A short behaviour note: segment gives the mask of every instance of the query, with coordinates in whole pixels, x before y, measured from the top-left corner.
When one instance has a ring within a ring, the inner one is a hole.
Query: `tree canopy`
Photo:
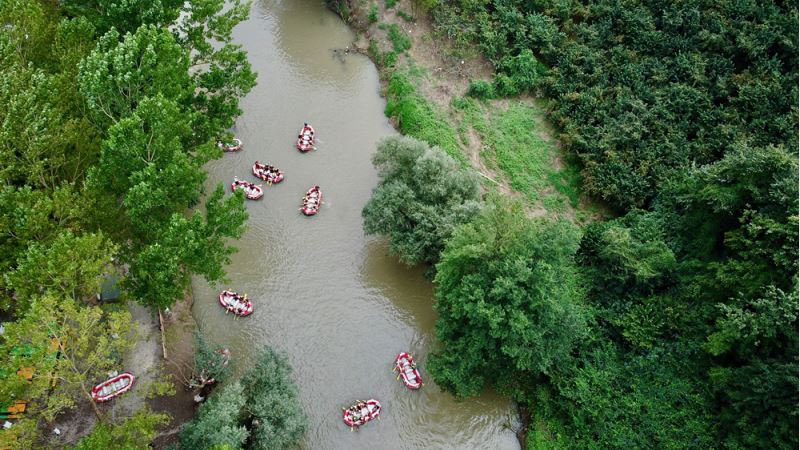
[[[201,409],[197,417],[184,426],[181,436],[181,449],[214,449],[227,446],[232,449],[246,448],[255,450],[288,448],[300,442],[308,427],[308,420],[299,401],[297,388],[291,378],[291,368],[285,356],[268,347],[259,354],[255,365],[243,375],[243,380],[248,380],[244,385],[237,381],[224,387],[220,392],[215,393]]]
[[[439,254],[455,228],[471,219],[479,209],[479,190],[476,176],[460,168],[456,162],[441,150],[409,137],[390,137],[380,141],[372,162],[379,170],[380,181],[367,205],[363,208],[364,228],[368,234],[385,234],[390,236],[390,249],[408,264],[428,263],[432,264],[438,261]]]
[[[443,348],[431,358],[429,368],[437,381],[460,396],[476,395],[486,386],[516,389],[520,380],[535,378],[550,372],[551,368],[569,356],[574,346],[586,334],[586,317],[578,275],[572,256],[578,244],[578,233],[575,227],[565,222],[551,222],[544,219],[532,221],[525,216],[521,205],[495,197],[474,220],[457,228],[447,244],[437,267],[436,309],[439,314],[436,330]]]

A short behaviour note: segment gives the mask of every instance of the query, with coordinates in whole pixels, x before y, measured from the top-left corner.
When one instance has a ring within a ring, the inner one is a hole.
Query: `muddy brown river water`
[[[212,287],[202,280],[194,280],[194,314],[202,330],[212,339],[230,348],[239,371],[248,367],[257,349],[266,344],[287,352],[310,426],[302,447],[310,449],[421,449],[519,449],[514,433],[504,425],[514,420],[510,401],[493,393],[462,402],[439,390],[424,367],[434,341],[433,287],[419,269],[407,268],[388,254],[385,239],[364,236],[360,213],[378,179],[370,161],[377,139],[396,133],[384,116],[377,69],[363,55],[336,56],[331,49],[347,47],[355,37],[348,27],[318,0],[264,0],[254,2],[250,19],[236,27],[235,40],[245,48],[258,75],[258,86],[240,103],[244,112],[233,129],[246,148],[209,164],[209,188],[221,182],[228,186],[234,176],[256,182],[249,169],[255,159],[276,165],[286,173],[284,182],[266,189],[261,201],[248,201],[249,229],[236,246],[240,249],[228,270],[230,284]],[[352,400],[377,397],[385,407],[380,417],[353,434],[341,421],[341,408]],[[395,354],[408,350],[415,355],[427,384],[419,391],[410,391],[390,373]],[[225,313],[216,301],[217,291],[226,287],[249,295],[256,305],[254,315],[237,321]],[[306,218],[298,212],[301,196],[313,184],[321,185],[325,202],[317,216]],[[316,127],[319,149],[304,155],[295,149],[293,140],[305,120]]]

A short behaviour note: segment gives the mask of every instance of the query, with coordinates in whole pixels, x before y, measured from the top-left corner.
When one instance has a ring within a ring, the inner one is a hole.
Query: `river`
[[[376,448],[395,449],[429,448],[444,449],[519,449],[514,433],[504,426],[514,416],[511,401],[492,393],[461,402],[437,388],[424,367],[434,340],[433,288],[420,269],[406,267],[389,255],[385,239],[363,235],[361,211],[378,179],[370,160],[377,140],[396,133],[384,116],[377,69],[367,58],[359,55],[336,56],[331,49],[347,47],[354,39],[353,32],[318,0],[262,0],[253,3],[250,19],[235,28],[235,41],[244,46],[258,75],[258,84],[241,103],[243,113],[233,130],[246,147],[209,164],[208,189],[221,182],[228,187],[234,176],[254,181],[249,169],[255,159],[278,166],[286,173],[284,182],[266,189],[263,199],[246,203],[250,216],[247,232],[237,244],[239,250],[228,270],[230,285],[211,287],[200,278],[193,281],[195,300],[193,314],[207,337],[230,348],[239,371],[248,367],[260,346],[269,345],[288,353],[310,426],[302,447],[312,449]],[[355,399],[379,398],[384,407],[381,417],[353,433],[341,422],[341,408]],[[410,350],[419,362],[426,384],[420,391],[410,391],[390,373],[395,354]],[[215,298],[223,286],[249,295],[257,308],[252,316],[238,320],[224,313]],[[318,215],[308,218],[297,211],[302,194],[315,183],[321,186],[325,202]],[[294,148],[294,138],[305,120],[316,127],[319,149],[303,155]]]

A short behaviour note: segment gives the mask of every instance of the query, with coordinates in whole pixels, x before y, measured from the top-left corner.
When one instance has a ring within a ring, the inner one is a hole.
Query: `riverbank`
[[[470,90],[471,83],[479,82],[491,83],[495,68],[473,46],[457,45],[437,32],[429,14],[414,10],[410,0],[388,2],[347,4],[346,15],[332,6],[358,33],[358,39],[349,50],[368,55],[380,70],[382,94],[387,100],[386,114],[399,132],[441,147],[452,156],[481,175],[486,190],[497,190],[523,202],[531,217],[546,216],[562,218],[579,223],[585,223],[607,214],[603,207],[581,193],[579,169],[562,150],[545,115],[545,102],[529,96],[479,100]]]
[[[387,9],[386,2],[352,4],[345,15],[331,7],[358,32],[358,39],[348,51],[367,55],[379,69],[383,96],[387,99],[386,114],[398,131],[441,147],[453,157],[482,176],[485,190],[495,190],[522,201],[530,217],[545,216],[569,220],[581,224],[608,215],[604,208],[582,194],[580,190],[581,181],[578,166],[570,163],[545,116],[545,102],[529,96],[480,100],[471,91],[471,84],[491,84],[495,68],[473,47],[457,46],[437,32],[429,14],[414,12],[410,0],[400,0]],[[547,424],[532,416],[530,405],[517,403],[519,425],[513,428],[521,449],[528,448],[528,433],[536,427],[534,442],[550,435]]]
[[[192,419],[196,411],[197,404],[193,400],[195,392],[186,389],[186,384],[190,376],[193,365],[194,351],[194,334],[198,328],[192,313],[194,298],[191,286],[186,296],[181,302],[176,302],[169,312],[161,315],[161,345],[158,350],[162,365],[162,374],[170,379],[174,387],[174,395],[167,397],[159,397],[151,400],[150,405],[154,411],[168,413],[171,418],[170,422],[161,430],[153,443],[155,449],[167,448],[171,444],[177,441],[182,425]]]

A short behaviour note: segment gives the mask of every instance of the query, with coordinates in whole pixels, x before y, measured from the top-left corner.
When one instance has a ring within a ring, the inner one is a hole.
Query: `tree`
[[[210,282],[222,281],[224,274],[224,266],[230,262],[230,255],[235,252],[235,248],[226,243],[226,238],[238,238],[243,233],[247,216],[244,206],[244,196],[240,193],[223,199],[224,191],[220,184],[206,202],[205,217],[198,212],[187,218],[177,213],[173,214],[170,220],[151,243],[147,244],[131,261],[130,272],[123,285],[143,304],[162,308],[171,306],[176,300],[182,297],[191,279],[190,274],[201,274]]]
[[[229,375],[231,370],[230,361],[230,352],[226,349],[214,343],[209,343],[200,331],[195,331],[194,336],[194,365],[190,368],[188,364],[184,367],[173,361],[169,361],[176,366],[186,387],[201,390],[206,386],[218,382],[223,382]]]
[[[194,88],[189,73],[189,55],[176,41],[174,36],[169,30],[151,25],[146,25],[137,29],[134,34],[128,33],[123,36],[117,31],[113,29],[100,38],[95,50],[80,63],[80,72],[78,80],[80,90],[100,130],[104,130],[135,110],[144,98],[160,95],[167,99],[180,103],[187,101]]]
[[[197,415],[193,420],[186,424],[181,432],[180,444],[182,449],[209,449],[227,446],[232,449],[240,449],[249,436],[249,430],[242,424],[242,413],[246,400],[242,386],[238,381],[229,384],[215,394],[211,396],[207,402],[201,406]]]
[[[25,254],[18,260],[16,269],[6,275],[7,285],[20,298],[32,298],[44,294],[77,300],[86,300],[99,292],[103,276],[111,270],[116,247],[101,234],[88,234],[77,236],[68,231],[58,236],[53,242],[44,245],[33,242]]]
[[[298,398],[298,390],[291,378],[291,367],[286,356],[279,353],[268,347],[260,355],[255,366],[243,377],[248,380],[245,390],[247,401],[245,412],[251,423],[251,437],[247,448],[254,450],[283,449],[298,444],[308,428],[308,422]]]
[[[61,5],[68,14],[87,17],[102,34],[113,28],[122,33],[131,32],[143,25],[150,24],[163,27],[167,27],[177,19],[182,2],[178,0],[129,0],[125,1],[107,0],[64,0]]]
[[[8,324],[0,348],[4,372],[9,374],[0,385],[0,397],[30,399],[35,402],[26,415],[31,420],[42,418],[50,422],[60,412],[74,407],[80,402],[91,404],[98,418],[104,418],[91,397],[91,389],[99,382],[108,378],[108,371],[119,369],[120,358],[133,346],[134,340],[132,320],[128,311],[106,313],[100,307],[80,306],[75,300],[49,295],[32,300],[29,313],[19,320]],[[21,367],[30,367],[35,370],[32,379],[29,383],[21,376],[12,375]],[[55,380],[55,390],[50,388]]]
[[[586,332],[586,315],[576,267],[572,259],[577,246],[578,232],[569,223],[527,219],[520,204],[494,198],[474,220],[458,228],[444,249],[435,280],[437,286],[435,307],[439,315],[435,329],[443,347],[431,357],[428,367],[437,382],[460,397],[477,395],[487,384],[514,390],[525,388],[519,381],[547,374],[554,365],[568,358],[575,344]]]
[[[308,426],[307,419],[299,402],[297,389],[291,379],[291,368],[285,356],[267,347],[260,355],[255,366],[245,373],[243,379],[248,381],[243,387],[239,381],[229,384],[211,397],[194,420],[186,425],[181,435],[181,449],[207,449],[227,446],[231,448],[266,449],[282,449],[291,447],[301,440]]]
[[[170,422],[167,414],[154,413],[143,407],[133,415],[116,424],[99,423],[89,435],[81,439],[73,450],[86,450],[109,449],[113,448],[121,450],[146,450],[151,448],[151,444],[157,433],[156,428]]]
[[[364,228],[367,234],[387,234],[390,238],[390,249],[406,264],[436,263],[446,241],[457,226],[470,220],[480,209],[478,183],[475,175],[460,169],[454,160],[436,147],[431,148],[423,142],[407,137],[390,137],[379,142],[377,151],[373,158],[373,163],[379,170],[380,181],[367,205],[363,208]]]

